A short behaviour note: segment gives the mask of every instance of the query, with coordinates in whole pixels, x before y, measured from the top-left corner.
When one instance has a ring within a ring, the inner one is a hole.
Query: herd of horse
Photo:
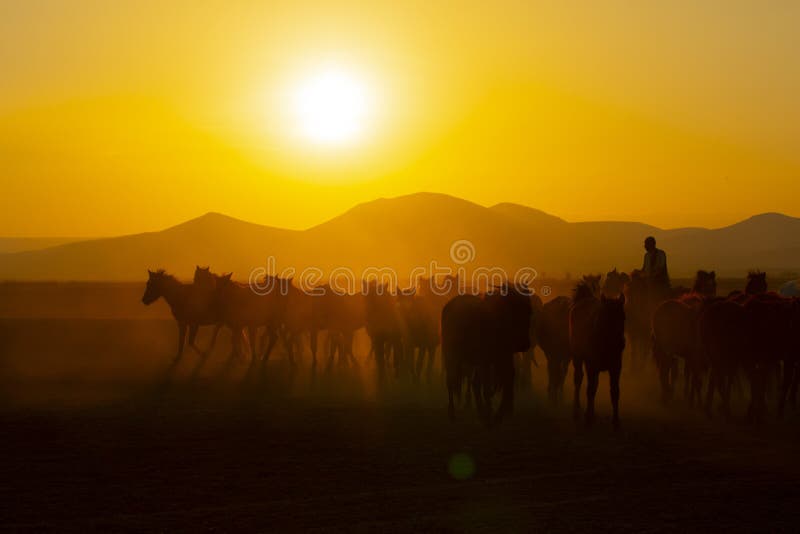
[[[441,346],[442,368],[448,392],[448,415],[454,419],[456,402],[466,393],[466,404],[473,402],[486,425],[496,424],[513,411],[515,389],[530,383],[533,349],[538,346],[547,358],[547,395],[552,403],[560,403],[570,364],[574,371],[574,415],[592,423],[599,373],[608,371],[614,428],[619,427],[619,401],[623,351],[629,347],[631,373],[641,373],[649,360],[655,362],[664,403],[673,398],[682,362],[685,396],[690,406],[703,407],[710,416],[717,394],[722,415],[731,416],[731,389],[743,379],[750,385],[748,416],[757,421],[765,416],[769,384],[777,384],[778,413],[782,415],[788,397],[795,403],[800,359],[800,300],[768,291],[765,273],[749,272],[744,289],[718,297],[715,272],[698,271],[692,288],[653,288],[641,270],[582,276],[570,296],[558,296],[545,303],[526,287],[507,284],[474,292],[460,286],[457,276],[440,279],[420,278],[414,288],[392,290],[374,280],[363,283],[361,292],[342,293],[325,286],[315,294],[302,291],[288,279],[272,277],[269,291],[253,291],[250,285],[233,281],[230,274],[216,274],[198,265],[192,283],[184,283],[164,271],[150,271],[142,303],[149,304],[164,297],[178,325],[178,346],[174,362],[179,362],[187,344],[200,355],[199,368],[214,348],[219,330],[226,326],[232,333],[232,357],[243,356],[249,347],[251,367],[265,364],[280,341],[292,366],[308,347],[312,367],[316,367],[320,332],[325,332],[329,368],[337,358],[341,365],[359,365],[353,351],[355,333],[364,328],[370,340],[379,380],[407,375],[417,380],[432,376],[436,352]],[[194,341],[201,325],[214,327],[209,347],[202,351]],[[580,406],[583,376],[587,380],[585,412]],[[492,400],[499,392],[500,406],[493,412]]]

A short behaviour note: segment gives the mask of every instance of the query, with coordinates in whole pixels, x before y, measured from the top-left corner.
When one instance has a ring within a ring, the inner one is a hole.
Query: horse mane
[[[172,282],[176,282],[181,283],[174,275],[167,273],[165,269],[161,268],[151,273],[167,281]]]
[[[576,285],[573,290],[573,302],[577,302],[584,299],[595,297],[597,290],[595,280],[590,277],[584,276]]]

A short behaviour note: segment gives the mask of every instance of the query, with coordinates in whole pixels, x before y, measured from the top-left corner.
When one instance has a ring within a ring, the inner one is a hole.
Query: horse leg
[[[417,348],[417,362],[416,379],[420,382],[423,375],[423,371],[425,367],[425,363],[427,354],[427,350],[426,346],[422,343],[420,343]],[[413,363],[413,355],[411,359]]]
[[[580,416],[581,413],[580,398],[581,387],[583,379],[583,363],[577,359],[573,359],[574,377],[574,392],[573,413],[573,417],[577,420]]]
[[[677,381],[678,371],[678,358],[674,356],[669,359],[669,382],[670,400],[674,394],[675,386]]]
[[[262,365],[266,365],[267,362],[276,343],[278,338],[278,334],[274,328],[270,328],[268,327],[265,331],[264,336],[270,336],[266,346],[265,350],[262,356]]]
[[[695,362],[693,365],[691,389],[690,390],[689,406],[692,408],[696,406],[700,407],[701,401],[703,379],[707,371],[703,369]]]
[[[187,342],[188,346],[194,350],[198,354],[202,354],[199,348],[195,343],[195,340],[199,329],[199,325],[195,324],[191,324],[188,328],[188,337]]]
[[[295,366],[295,359],[294,355],[295,349],[295,334],[284,327],[282,328],[280,333],[286,352],[288,361],[291,366]],[[316,364],[316,360],[314,360],[314,365]]]
[[[195,339],[199,326],[197,325],[192,325],[189,329],[189,345],[198,353],[199,357],[191,375],[193,381],[197,376],[204,365],[211,351],[201,351],[195,343]],[[215,337],[219,326],[215,325],[214,337]]]
[[[374,353],[376,364],[377,371],[379,380],[382,380],[384,377],[385,365],[385,343],[382,336],[377,336],[372,339],[372,346]]]
[[[653,350],[654,357],[658,370],[662,396],[662,403],[666,404],[669,400],[670,396],[669,364],[667,355],[663,351],[658,345],[654,343]]]
[[[344,352],[348,364],[355,368],[360,367],[359,363],[355,356],[353,351],[354,337],[354,332],[351,330],[346,330],[342,335],[342,348]]]
[[[181,360],[183,353],[187,332],[187,324],[183,322],[178,322],[178,344],[176,354],[171,365],[175,366]]]
[[[692,392],[691,387],[693,379],[693,374],[691,365],[689,363],[688,359],[684,359],[684,399],[688,402],[690,409],[692,406]],[[676,364],[677,367],[677,361]]]
[[[480,418],[487,424],[489,423],[486,407],[484,403],[483,392],[483,386],[481,376],[482,370],[475,369],[472,377],[471,384],[472,394],[474,399],[476,410]]]
[[[394,339],[392,343],[393,360],[394,362],[395,377],[399,379],[401,374],[401,370],[403,363],[404,357],[403,350],[402,341],[398,339]]]
[[[709,377],[708,389],[706,394],[705,407],[706,415],[710,417],[712,415],[714,394],[717,386],[718,378],[718,372],[715,366],[712,366]],[[723,395],[723,388],[720,384],[720,394]]]
[[[618,430],[620,426],[619,415],[620,380],[621,369],[615,369],[610,371],[609,375],[610,379],[610,393],[613,411],[613,417],[612,421],[615,430]]]
[[[455,419],[454,394],[457,386],[457,382],[454,378],[455,373],[447,373],[448,404],[448,416],[450,421],[453,422]]]
[[[509,375],[504,381],[502,388],[502,399],[496,417],[496,422],[501,422],[504,417],[513,413],[514,399],[514,381],[515,383],[513,363]]]
[[[258,360],[257,352],[258,353],[257,347],[258,343],[257,332],[257,327],[249,326],[247,330],[250,346],[251,357],[250,366],[251,368],[255,365]]]
[[[222,327],[222,324],[215,324],[211,339],[209,345],[205,351],[205,353],[207,356],[211,354],[215,346],[217,340],[218,334]]]
[[[558,377],[560,373],[560,364],[553,358],[547,358],[547,362],[548,382],[547,386],[548,398],[551,404],[555,405],[557,401],[557,387]]]
[[[587,404],[585,416],[585,421],[587,425],[593,424],[595,417],[595,412],[594,407],[596,394],[599,382],[599,371],[591,369],[587,369]]]
[[[798,383],[800,380],[800,362],[793,362],[793,377],[789,394],[789,401],[794,411],[796,408],[796,401],[797,397]]]
[[[335,336],[332,336],[330,332],[328,332],[325,338],[325,340],[322,344],[323,348],[327,347],[328,360],[327,361],[326,368],[329,372],[333,365],[336,353],[336,349]]]
[[[784,414],[786,398],[791,387],[791,385],[794,380],[795,369],[794,362],[784,360],[784,369],[780,392],[779,394],[778,415],[781,419]]]
[[[487,426],[491,426],[493,422],[492,397],[494,392],[493,389],[493,384],[491,378],[491,370],[485,367],[482,372],[482,377],[480,380],[479,391],[482,398],[484,410],[484,421]]]
[[[312,356],[312,368],[316,368],[317,362],[316,353],[317,355],[318,341],[318,329],[313,326],[310,330],[310,336],[309,343]]]

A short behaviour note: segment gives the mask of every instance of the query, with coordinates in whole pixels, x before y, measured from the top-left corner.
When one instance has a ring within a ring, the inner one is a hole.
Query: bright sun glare
[[[303,137],[316,144],[325,145],[340,145],[351,144],[361,139],[372,111],[372,96],[367,85],[354,73],[339,67],[327,67],[316,71],[301,80],[293,89],[291,95],[291,109],[296,128]]]

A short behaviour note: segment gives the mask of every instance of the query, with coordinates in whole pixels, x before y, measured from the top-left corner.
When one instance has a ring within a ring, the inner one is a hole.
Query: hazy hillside
[[[529,265],[546,275],[557,276],[617,268],[627,270],[641,265],[643,237],[652,233],[669,255],[670,269],[674,276],[688,275],[698,268],[714,269],[728,276],[739,276],[750,267],[781,272],[800,269],[800,219],[778,214],[762,214],[721,229],[687,228],[664,230],[638,222],[593,222],[571,223],[533,208],[507,203],[486,207],[442,194],[423,193],[363,203],[324,223],[301,232],[263,226],[212,213],[162,231],[72,243],[37,250],[0,254],[0,279],[39,280],[142,280],[147,268],[163,267],[187,278],[196,264],[209,265],[219,271],[233,271],[243,279],[252,268],[264,264],[268,255],[275,257],[279,268],[317,266],[326,271],[341,265],[360,270],[370,266],[392,266],[405,275],[415,266],[428,266],[431,261],[452,266],[449,255],[452,242],[467,239],[474,245],[475,259],[466,266],[496,265],[510,270]]]
[[[83,240],[80,238],[72,238],[60,237],[28,238],[0,237],[0,254],[22,252],[22,251],[37,250],[51,247],[63,244]]]

